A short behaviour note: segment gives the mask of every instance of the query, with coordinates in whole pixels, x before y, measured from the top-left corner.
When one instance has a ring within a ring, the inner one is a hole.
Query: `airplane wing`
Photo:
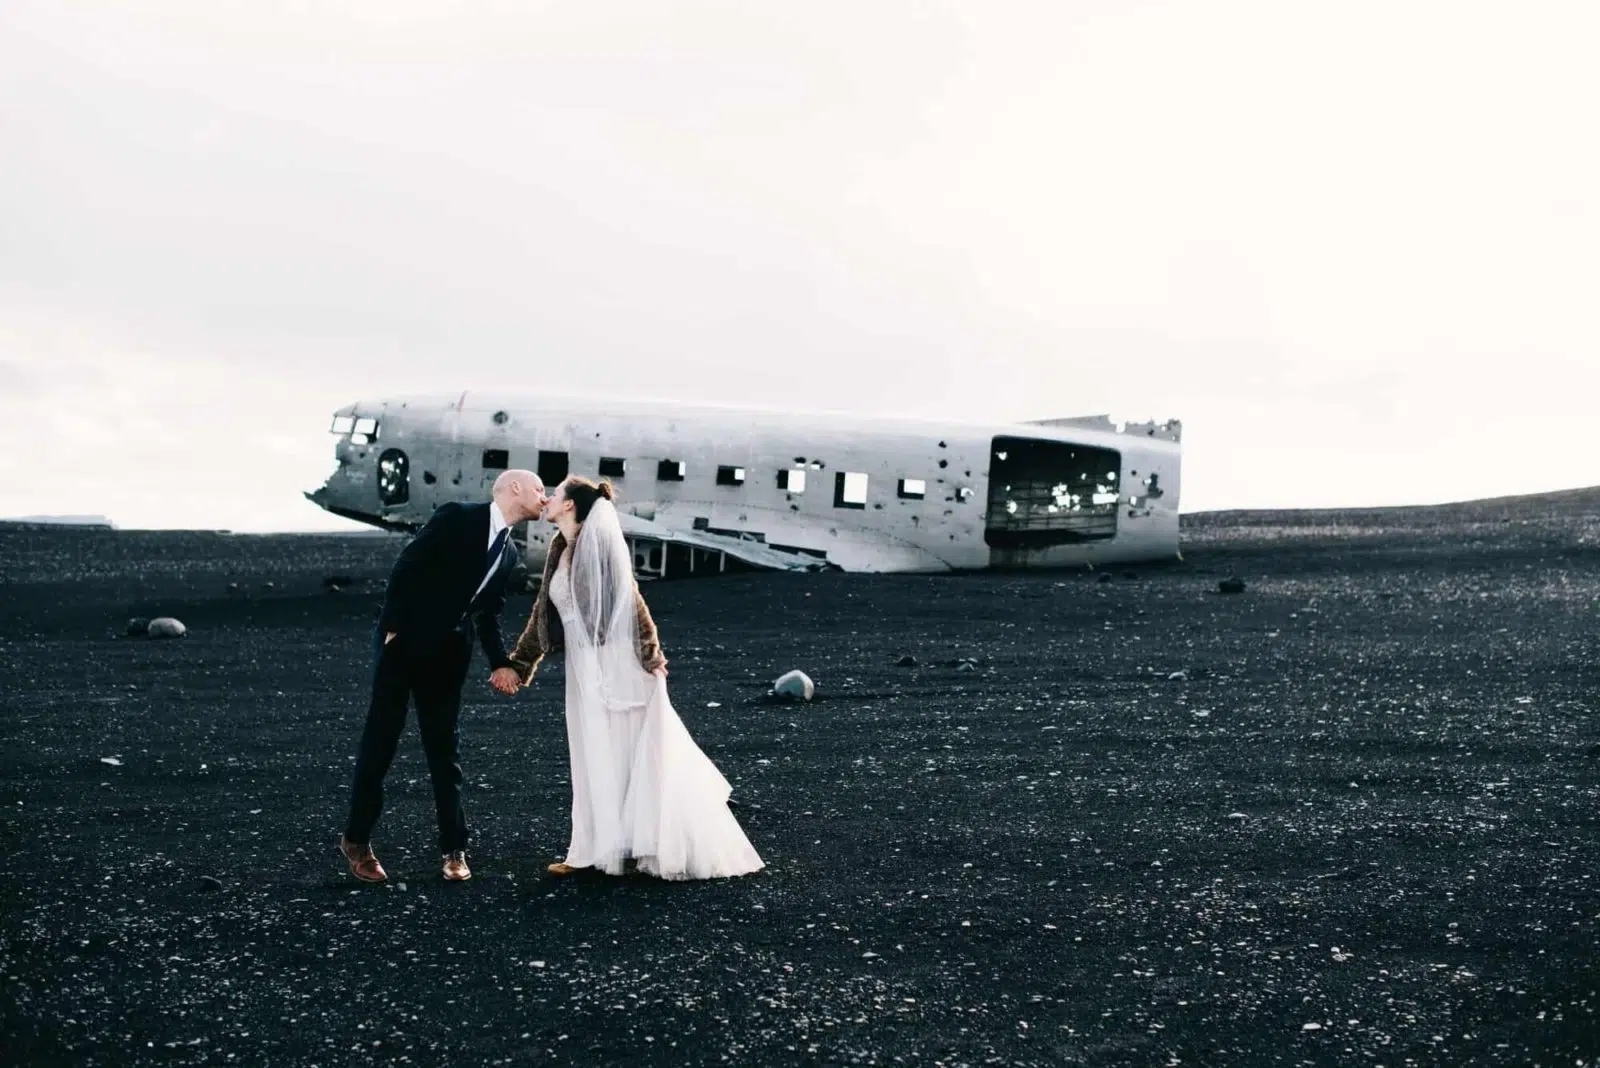
[[[731,535],[701,530],[684,530],[666,526],[651,520],[618,511],[618,517],[625,536],[634,539],[647,539],[667,543],[677,543],[709,551],[722,553],[756,567],[774,570],[801,571],[825,570],[830,566],[824,558],[776,549],[763,543]]]

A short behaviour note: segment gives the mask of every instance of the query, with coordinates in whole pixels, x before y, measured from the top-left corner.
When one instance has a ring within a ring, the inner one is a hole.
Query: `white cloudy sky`
[[[1250,0],[879,0],[422,3],[417,0],[5,0],[0,28],[0,514],[100,511],[125,525],[308,529],[344,526],[299,498],[332,468],[328,413],[361,395],[498,386],[988,419],[1092,413],[1185,420],[1184,509],[1420,502],[1600,483],[1590,424],[1600,369],[1600,8],[1590,1]]]

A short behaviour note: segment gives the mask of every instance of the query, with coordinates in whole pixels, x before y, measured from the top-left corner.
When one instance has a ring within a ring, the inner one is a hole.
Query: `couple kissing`
[[[490,686],[509,697],[530,683],[543,657],[560,652],[565,660],[565,716],[572,790],[570,838],[564,858],[548,867],[557,876],[588,868],[619,876],[629,867],[668,880],[721,878],[751,873],[765,866],[728,807],[730,784],[694,741],[667,697],[666,667],[654,621],[640,593],[610,484],[570,476],[549,493],[534,472],[510,469],[497,477],[488,503],[442,505],[401,553],[392,570],[373,640],[375,667],[340,849],[356,879],[380,884],[388,878],[370,843],[383,806],[383,786],[413,699],[435,800],[444,879],[470,879],[466,856],[469,833],[461,795],[459,720],[474,631],[491,669]],[[519,522],[541,519],[556,526],[533,611],[515,647],[506,652],[499,620],[515,558],[509,530]]]

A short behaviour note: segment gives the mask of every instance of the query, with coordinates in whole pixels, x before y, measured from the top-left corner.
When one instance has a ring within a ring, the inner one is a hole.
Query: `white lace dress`
[[[626,859],[635,859],[639,870],[673,881],[744,875],[765,866],[727,806],[731,786],[691,738],[668,698],[665,679],[645,673],[634,650],[598,649],[586,642],[576,613],[567,559],[561,561],[551,579],[550,600],[560,615],[565,633],[565,708],[573,791],[571,836],[565,862],[574,867],[593,867],[611,874],[622,874]],[[640,692],[637,686],[608,687],[607,672],[633,671],[650,679],[644,704],[620,703],[616,692]]]

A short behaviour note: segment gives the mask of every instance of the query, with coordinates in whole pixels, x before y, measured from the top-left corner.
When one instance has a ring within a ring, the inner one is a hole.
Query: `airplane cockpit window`
[[[377,441],[378,437],[379,424],[375,418],[367,417],[360,417],[355,419],[353,427],[352,442],[359,445],[372,443]]]
[[[335,416],[329,432],[340,437],[347,436],[353,432],[355,419],[351,416]]]

